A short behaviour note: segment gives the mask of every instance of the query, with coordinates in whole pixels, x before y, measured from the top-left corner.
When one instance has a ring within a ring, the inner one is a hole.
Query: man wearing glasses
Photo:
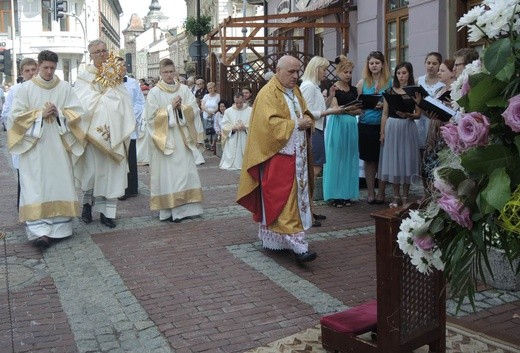
[[[466,65],[473,62],[475,60],[479,59],[479,54],[472,48],[463,48],[456,51],[453,55],[455,61],[454,64],[454,68],[455,76],[458,77],[464,70]]]
[[[135,117],[131,99],[123,83],[123,64],[116,59],[109,61],[110,56],[107,49],[106,43],[99,39],[90,42],[88,49],[92,63],[87,66],[84,72],[80,73],[74,87],[86,113],[82,120],[82,124],[86,132],[86,141],[85,152],[76,162],[74,167],[75,175],[83,192],[83,203],[82,220],[86,223],[92,222],[92,209],[100,213],[100,222],[110,228],[116,227],[115,218],[118,198],[124,196],[127,185],[127,153],[130,137],[135,128]],[[108,70],[104,69],[103,64],[110,66]]]

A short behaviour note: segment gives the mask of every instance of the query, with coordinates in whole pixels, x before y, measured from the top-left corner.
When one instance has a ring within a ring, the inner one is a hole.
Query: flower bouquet
[[[402,222],[398,238],[399,247],[424,274],[436,270],[443,270],[453,297],[459,298],[459,306],[467,296],[472,304],[476,288],[475,270],[482,274],[483,265],[491,272],[487,256],[487,249],[491,246],[497,246],[503,249],[510,262],[520,257],[520,35],[520,0],[484,0],[481,5],[476,6],[460,19],[457,26],[468,28],[469,41],[485,40],[486,46],[482,59],[467,65],[452,87],[452,98],[460,107],[460,113],[452,122],[441,127],[441,134],[446,143],[447,147],[439,153],[439,164],[434,173],[434,189],[427,207],[418,211],[411,211],[408,218]]]

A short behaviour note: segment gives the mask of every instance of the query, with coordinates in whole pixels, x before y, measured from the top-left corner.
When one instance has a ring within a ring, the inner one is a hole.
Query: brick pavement
[[[109,229],[99,224],[97,214],[93,224],[85,225],[76,220],[74,236],[58,243],[43,253],[27,243],[22,225],[17,223],[15,181],[5,149],[5,133],[0,133],[0,186],[4,194],[0,201],[0,225],[7,235],[0,262],[0,353],[12,352],[10,327],[14,327],[14,352],[244,352],[315,326],[323,314],[349,307],[375,297],[375,258],[373,221],[368,214],[386,206],[370,206],[362,201],[342,210],[320,204],[319,212],[328,216],[321,228],[313,228],[309,233],[310,246],[320,254],[316,262],[298,267],[287,253],[263,251],[256,237],[257,229],[249,214],[234,203],[238,173],[221,171],[216,156],[206,155],[207,163],[199,167],[205,197],[203,217],[176,224],[167,224],[159,221],[156,213],[149,210],[148,187],[148,167],[139,167],[141,195],[119,203],[117,228]],[[471,314],[466,306],[458,317],[454,316],[453,303],[448,303],[449,321],[520,347],[520,293],[486,290],[478,296],[479,312]],[[7,260],[10,290],[7,300],[5,264]]]

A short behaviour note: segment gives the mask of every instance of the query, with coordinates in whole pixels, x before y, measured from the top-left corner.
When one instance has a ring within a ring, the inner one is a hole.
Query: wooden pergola
[[[231,65],[239,56],[242,51],[246,48],[260,59],[265,55],[260,54],[257,48],[275,48],[275,51],[282,51],[286,40],[301,40],[303,44],[303,52],[309,53],[309,42],[304,39],[308,36],[291,36],[292,30],[302,28],[306,31],[313,28],[330,28],[341,30],[342,36],[342,52],[348,52],[348,39],[349,21],[348,14],[354,7],[346,5],[342,0],[328,8],[303,12],[234,18],[228,17],[204,38],[210,49],[219,47],[222,55],[221,63],[227,66]],[[251,30],[247,36],[227,36],[228,30],[234,28],[250,28]],[[329,15],[337,15],[337,22],[316,22],[316,20]],[[261,29],[269,28],[277,29],[271,35],[258,35]]]

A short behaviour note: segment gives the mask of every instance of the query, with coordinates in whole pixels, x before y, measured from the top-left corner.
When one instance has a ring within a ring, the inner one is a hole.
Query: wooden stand
[[[445,282],[442,272],[436,271],[429,275],[418,272],[408,257],[403,255],[397,244],[397,235],[402,218],[406,217],[408,210],[398,209],[389,209],[371,215],[375,218],[376,226],[376,262],[377,284],[377,341],[370,341],[356,336],[338,332],[322,324],[322,346],[330,352],[407,353],[425,345],[429,346],[430,352],[441,353],[446,353],[446,335]]]

